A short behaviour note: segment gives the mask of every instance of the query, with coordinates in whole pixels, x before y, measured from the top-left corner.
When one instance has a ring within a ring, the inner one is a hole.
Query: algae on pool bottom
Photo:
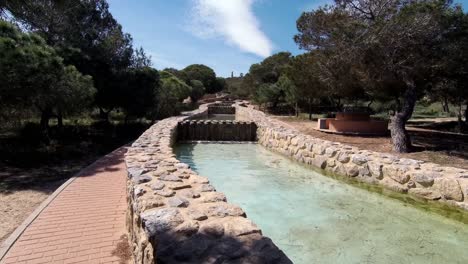
[[[271,152],[256,144],[180,144],[175,147],[175,152],[179,160],[188,164],[201,175],[208,177],[217,191],[225,193],[230,203],[238,204],[244,209],[248,217],[262,229],[264,235],[271,238],[278,247],[283,250],[294,263],[455,263],[468,263],[468,225],[442,216],[419,209],[400,201],[356,187],[318,173],[275,153]]]

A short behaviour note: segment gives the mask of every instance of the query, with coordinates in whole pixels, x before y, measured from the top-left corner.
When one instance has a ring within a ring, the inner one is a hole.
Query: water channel
[[[208,177],[217,190],[226,194],[229,202],[241,206],[246,212],[248,217],[262,229],[264,235],[270,237],[286,254],[296,264],[318,263],[468,263],[468,225],[415,207],[406,203],[343,182],[320,174],[275,153],[271,152],[256,144],[210,144],[180,144],[175,147],[175,152],[179,160],[188,164],[201,175]]]

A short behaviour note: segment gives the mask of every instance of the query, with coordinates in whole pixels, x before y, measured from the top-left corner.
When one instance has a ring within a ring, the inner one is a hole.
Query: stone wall
[[[278,249],[270,239],[263,236],[261,230],[247,218],[243,210],[238,206],[228,203],[224,194],[217,192],[206,177],[198,175],[185,164],[178,161],[173,153],[172,146],[176,140],[177,123],[198,115],[206,115],[207,107],[203,105],[200,109],[181,117],[172,117],[159,122],[146,131],[132,145],[125,157],[128,171],[128,182],[127,186],[128,206],[127,222],[135,263],[194,263],[292,263],[282,251]]]
[[[231,115],[235,114],[235,110],[236,108],[229,105],[217,104],[213,105],[210,105],[208,108],[208,115],[219,114],[231,114]]]
[[[201,140],[206,141],[256,141],[256,132],[257,128],[254,122],[248,122],[228,120],[186,120],[178,123],[177,136],[179,141]]]
[[[416,197],[439,201],[468,210],[468,171],[460,169],[412,159],[400,158],[394,155],[363,150],[335,142],[326,141],[302,134],[295,130],[284,126],[282,122],[269,118],[262,112],[246,107],[236,106],[236,120],[255,122],[258,127],[257,131],[258,143],[269,149],[287,156],[295,160],[321,169],[328,173],[354,178],[359,181],[378,185],[402,193],[407,193]]]

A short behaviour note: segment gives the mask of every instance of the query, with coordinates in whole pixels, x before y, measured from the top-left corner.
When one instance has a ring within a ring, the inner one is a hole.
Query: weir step
[[[178,123],[177,130],[177,140],[182,141],[200,140],[207,141],[256,141],[256,135],[257,125],[252,122],[248,122],[229,120],[187,120]]]

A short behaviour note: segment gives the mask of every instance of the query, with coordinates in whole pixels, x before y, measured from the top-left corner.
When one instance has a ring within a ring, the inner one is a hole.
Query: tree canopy
[[[457,32],[462,35],[466,33],[466,29],[462,30],[454,18],[465,16],[459,7],[453,6],[451,1],[434,0],[428,1],[371,1],[337,0],[334,5],[319,8],[310,12],[303,13],[296,23],[299,33],[294,37],[299,47],[317,55],[317,66],[319,77],[332,93],[334,98],[341,97],[377,98],[391,100],[395,100],[391,125],[392,137],[395,151],[408,152],[411,142],[405,128],[405,124],[412,115],[416,101],[433,87],[437,79],[435,75],[446,76],[447,72],[437,70],[449,58],[445,52],[441,52],[447,41],[452,43],[454,39],[449,36]],[[456,57],[461,58],[458,53],[450,61]],[[456,37],[459,42],[462,38]]]
[[[340,111],[347,105],[366,101],[368,108],[375,100],[390,106],[391,114],[391,131],[394,150],[400,152],[410,151],[411,141],[405,129],[405,124],[412,115],[416,102],[422,98],[441,101],[459,106],[459,119],[461,120],[463,104],[468,105],[466,84],[468,76],[468,15],[464,13],[461,7],[448,0],[427,0],[423,1],[403,0],[335,0],[333,4],[320,7],[302,14],[297,21],[298,34],[294,36],[294,42],[307,53],[294,56],[287,52],[275,54],[251,66],[249,71],[236,86],[233,90],[237,95],[253,99],[259,103],[272,105],[287,104],[297,109],[307,107],[311,118],[312,104],[323,104]]]
[[[139,68],[131,68],[121,72],[117,79],[116,90],[116,95],[114,95],[117,99],[117,106],[124,110],[127,115],[139,117],[146,116],[152,109],[157,107],[158,101],[157,95],[160,89],[160,77],[158,71],[149,67],[141,67]]]
[[[193,80],[198,80],[203,84],[206,93],[215,93],[221,91],[224,87],[221,80],[216,77],[214,70],[209,67],[205,65],[199,64],[194,64],[188,66],[182,70],[183,74],[182,78],[185,78],[186,82],[189,83]]]
[[[23,109],[27,108],[38,110],[41,114],[41,125],[47,129],[49,119],[53,116],[60,116],[81,110],[87,106],[92,99],[95,92],[91,77],[82,75],[74,66],[65,66],[62,59],[52,47],[48,46],[42,38],[35,34],[22,33],[18,28],[4,21],[0,21],[0,104],[4,107]]]
[[[118,100],[115,96],[115,84],[121,71],[125,70],[131,66],[135,55],[140,55],[133,50],[131,36],[122,32],[121,26],[113,17],[109,10],[108,3],[104,0],[88,0],[84,1],[64,0],[58,1],[40,0],[36,1],[16,0],[5,0],[2,8],[11,13],[15,21],[27,29],[38,34],[52,47],[57,50],[58,55],[63,58],[65,64],[74,65],[81,73],[91,75],[97,90],[95,102],[100,108],[111,110],[118,107]]]
[[[159,92],[159,103],[157,117],[160,118],[166,117],[178,114],[179,110],[184,99],[188,98],[191,94],[192,88],[183,81],[168,71],[165,70],[160,73],[161,79],[161,88]]]

